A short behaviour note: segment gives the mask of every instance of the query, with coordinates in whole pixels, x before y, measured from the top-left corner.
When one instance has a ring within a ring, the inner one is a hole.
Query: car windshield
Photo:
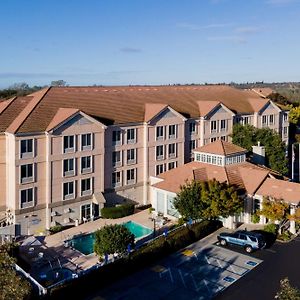
[[[249,235],[250,240],[254,242],[258,242],[257,241],[256,237],[250,236]]]

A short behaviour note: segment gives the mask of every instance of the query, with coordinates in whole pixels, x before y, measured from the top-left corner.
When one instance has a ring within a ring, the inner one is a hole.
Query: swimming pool
[[[70,242],[71,246],[75,248],[77,250],[86,255],[90,254],[94,252],[94,243],[95,237],[94,233],[90,233],[92,234],[85,235],[81,237],[77,237],[71,240]],[[152,233],[153,231],[150,229],[144,226],[139,224],[132,221],[128,221],[128,222],[121,224],[124,225],[135,237],[135,239],[139,239]]]

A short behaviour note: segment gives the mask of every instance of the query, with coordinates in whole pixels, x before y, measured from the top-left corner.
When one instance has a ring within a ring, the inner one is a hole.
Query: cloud
[[[266,3],[272,5],[276,5],[280,6],[281,5],[285,5],[297,2],[299,2],[299,0],[267,0]]]
[[[138,53],[142,52],[142,49],[138,48],[130,47],[124,47],[120,49],[121,52],[128,53]]]
[[[252,34],[257,33],[262,30],[260,29],[262,28],[255,26],[246,26],[244,27],[239,27],[235,28],[235,32],[242,34]]]
[[[217,42],[221,41],[230,42],[234,43],[243,44],[247,43],[247,41],[244,37],[233,35],[235,36],[219,36],[207,37],[208,41],[213,41]]]
[[[181,23],[177,23],[176,26],[178,28],[186,29],[195,31],[207,29],[221,28],[228,27],[234,25],[231,23],[213,23],[205,25],[198,25],[190,23],[186,23],[185,22]]]

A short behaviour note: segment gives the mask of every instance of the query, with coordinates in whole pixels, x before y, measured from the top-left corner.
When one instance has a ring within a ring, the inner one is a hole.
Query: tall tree
[[[110,254],[117,253],[121,254],[125,253],[128,245],[134,245],[134,235],[123,225],[116,224],[114,225],[107,225],[100,229],[95,232],[95,239],[94,250],[97,255],[102,256],[105,254]]]
[[[269,128],[256,128],[251,125],[247,125],[235,124],[233,127],[232,138],[232,142],[250,151],[252,150],[252,146],[255,145],[259,142],[265,147],[266,153],[266,165],[272,169],[285,175],[288,171],[287,164],[287,160],[285,155],[286,147],[279,134]]]
[[[0,248],[0,300],[15,300],[24,299],[29,296],[31,289],[30,284],[24,279],[19,276],[16,272],[13,267],[15,261],[9,254],[10,249],[10,245],[2,245]]]
[[[199,182],[194,180],[190,182],[186,182],[180,189],[180,191],[176,196],[174,200],[174,206],[183,217],[195,219],[214,219],[220,217],[225,217],[241,212],[243,207],[243,201],[239,196],[236,188],[225,183],[221,183],[215,180],[211,180],[206,182]]]
[[[53,86],[66,86],[66,81],[62,80],[55,80],[57,81],[52,81],[50,85]]]
[[[274,199],[275,200],[271,200],[267,198],[264,198],[263,201],[262,205],[262,209],[260,210],[259,214],[265,216],[265,217],[273,222],[278,221],[282,222],[288,219],[289,215],[289,205],[283,201]]]

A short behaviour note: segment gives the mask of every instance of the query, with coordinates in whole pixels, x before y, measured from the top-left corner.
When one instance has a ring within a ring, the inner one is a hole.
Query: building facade
[[[163,87],[80,87],[48,88],[28,96],[14,98],[0,102],[0,210],[0,223],[4,226],[12,224],[21,224],[22,233],[31,234],[56,225],[70,225],[79,223],[98,217],[103,204],[112,205],[130,200],[137,204],[149,204],[149,185],[150,179],[193,160],[193,150],[198,147],[209,144],[217,140],[229,141],[234,123],[251,124],[260,128],[266,126],[278,132],[287,144],[288,138],[288,122],[287,113],[279,109],[273,102],[250,91],[244,91],[222,86],[199,86]]]

